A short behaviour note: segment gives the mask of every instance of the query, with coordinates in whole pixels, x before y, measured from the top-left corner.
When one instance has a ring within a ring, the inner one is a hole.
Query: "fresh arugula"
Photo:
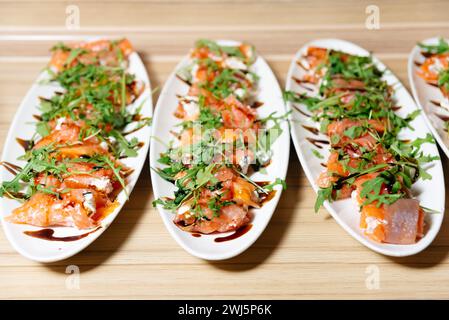
[[[418,43],[418,46],[424,50],[426,52],[432,54],[441,54],[448,53],[449,51],[449,44],[443,39],[445,38],[439,38],[439,40],[437,44],[435,45],[427,45],[422,43]]]
[[[161,168],[152,168],[164,179],[175,184],[177,189],[173,198],[160,198],[152,202],[155,207],[159,205],[168,210],[175,211],[184,205],[189,207],[189,216],[193,215],[196,221],[212,219],[205,211],[212,212],[214,217],[219,216],[223,208],[236,203],[228,197],[230,190],[229,180],[226,186],[215,176],[222,170],[230,170],[234,176],[239,176],[254,186],[257,195],[267,195],[277,184],[286,187],[284,180],[278,179],[263,187],[254,181],[247,175],[247,171],[261,171],[271,157],[272,145],[282,133],[281,123],[286,120],[288,114],[280,115],[273,113],[265,118],[256,120],[247,134],[235,129],[230,137],[226,138],[226,121],[236,116],[232,111],[235,97],[242,105],[243,111],[250,107],[252,96],[257,85],[258,76],[251,71],[229,68],[226,64],[230,57],[244,64],[248,69],[255,60],[246,56],[240,47],[232,46],[222,46],[213,41],[203,39],[196,42],[192,64],[178,72],[178,76],[199,89],[193,101],[198,107],[198,116],[193,120],[184,121],[178,125],[182,131],[176,134],[179,139],[186,130],[192,130],[195,139],[188,145],[169,143],[167,151],[160,155],[159,162],[165,166]],[[235,152],[246,151],[255,157],[255,163],[246,163],[247,157],[243,156],[238,163],[235,158]],[[201,77],[191,73],[201,69]],[[180,104],[185,99],[193,100],[190,97],[180,97]],[[235,109],[242,112],[239,107]]]
[[[326,133],[331,123],[345,119],[351,119],[359,123],[329,137],[331,141],[331,153],[338,155],[337,162],[343,170],[338,173],[327,170],[332,179],[328,186],[319,189],[315,205],[315,212],[327,201],[332,201],[338,198],[343,186],[353,190],[355,180],[367,174],[375,174],[374,178],[367,181],[362,185],[360,196],[365,199],[363,206],[374,202],[378,206],[390,204],[403,197],[408,196],[408,190],[417,179],[429,179],[430,175],[421,166],[439,158],[424,154],[421,150],[422,143],[435,143],[431,135],[408,142],[399,140],[398,135],[403,128],[413,129],[410,124],[419,114],[419,109],[403,118],[396,113],[397,106],[392,96],[392,88],[382,79],[384,72],[378,69],[370,56],[355,56],[333,50],[329,50],[324,62],[316,69],[323,73],[319,89],[319,95],[314,97],[289,91],[285,92],[283,96],[285,101],[303,105],[311,112],[312,120],[321,123],[321,132]],[[445,53],[448,45],[441,41],[436,47],[425,47],[433,53]],[[381,133],[368,124],[368,120],[378,120],[386,126]],[[387,162],[376,164],[379,152],[384,155]],[[360,142],[354,142],[360,137]],[[445,73],[443,82],[446,83]],[[363,144],[365,137],[368,141]]]

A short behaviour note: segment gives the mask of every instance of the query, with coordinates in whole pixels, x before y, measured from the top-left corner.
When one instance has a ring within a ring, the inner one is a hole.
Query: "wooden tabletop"
[[[403,258],[391,258],[374,253],[353,239],[322,209],[317,215],[312,211],[315,195],[306,179],[292,145],[287,179],[288,189],[283,194],[270,224],[256,243],[243,254],[230,260],[212,263],[192,257],[177,245],[166,230],[157,212],[151,205],[153,198],[148,166],[144,168],[131,198],[114,223],[98,240],[80,254],[65,261],[49,264],[40,264],[27,260],[14,251],[0,231],[0,298],[134,298],[138,299],[177,298],[271,299],[330,298],[449,298],[449,217],[444,220],[440,233],[432,245],[419,255]],[[24,95],[48,60],[48,49],[58,41],[96,35],[111,37],[128,37],[144,60],[154,86],[162,87],[167,76],[198,38],[231,39],[250,41],[268,61],[283,86],[291,57],[305,42],[317,38],[340,38],[352,41],[373,52],[408,86],[406,65],[409,52],[417,41],[438,35],[449,37],[449,2],[413,0],[390,1],[287,1],[171,1],[118,1],[76,1],[80,15],[80,29],[73,29],[73,9],[65,1],[0,1],[0,149],[3,144],[13,116]],[[369,30],[373,9],[369,6],[374,2],[379,8],[380,29]],[[69,273],[77,268],[81,271],[79,275]],[[443,167],[448,168],[448,160],[444,157]]]

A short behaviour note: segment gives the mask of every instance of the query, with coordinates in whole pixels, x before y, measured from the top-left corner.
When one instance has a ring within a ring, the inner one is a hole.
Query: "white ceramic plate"
[[[230,258],[241,253],[254,243],[266,227],[278,203],[281,193],[276,185],[277,192],[274,198],[266,203],[261,209],[253,209],[254,215],[251,229],[245,234],[233,240],[219,243],[214,241],[215,238],[226,236],[233,232],[213,235],[203,235],[199,237],[194,237],[188,232],[180,230],[173,222],[174,214],[167,210],[158,207],[160,215],[166,227],[175,240],[187,251],[194,256],[208,260],[220,260]],[[163,167],[157,161],[161,153],[166,151],[166,146],[158,140],[162,140],[167,144],[173,137],[170,132],[180,121],[173,114],[178,104],[177,94],[185,95],[190,87],[176,77],[176,72],[189,64],[190,58],[186,57],[178,65],[166,82],[158,100],[153,121],[153,137],[150,149],[150,164],[152,168]],[[257,100],[264,103],[258,110],[259,117],[264,117],[275,111],[278,116],[285,113],[285,108],[282,98],[282,93],[275,77],[265,60],[259,56],[251,68],[260,78]],[[283,132],[273,146],[273,156],[271,164],[267,168],[267,174],[256,173],[251,177],[256,181],[274,181],[277,177],[285,180],[289,156],[289,133],[288,124],[286,120],[282,124]],[[151,170],[153,190],[155,198],[172,197],[175,190],[174,185],[164,180],[155,172]],[[239,45],[235,41],[218,41],[222,45]]]
[[[445,129],[445,122],[438,116],[449,117],[449,110],[437,106],[432,101],[439,103],[445,100],[445,99],[439,88],[430,85],[423,79],[416,74],[419,68],[415,63],[422,63],[425,59],[421,54],[422,49],[416,45],[412,50],[409,56],[408,63],[408,76],[414,98],[419,107],[423,110],[423,117],[443,151],[449,158],[449,133]],[[429,38],[422,42],[425,44],[430,45],[437,44],[439,38]],[[449,108],[449,102],[446,102],[447,107]]]
[[[415,254],[423,250],[432,242],[439,230],[443,219],[445,199],[445,187],[441,161],[434,161],[429,167],[428,172],[433,176],[431,180],[419,180],[413,185],[412,192],[422,206],[438,211],[440,213],[428,214],[426,220],[428,227],[423,238],[413,245],[403,245],[383,244],[373,241],[363,234],[363,230],[359,229],[359,220],[360,216],[358,207],[352,199],[341,200],[330,203],[326,201],[324,206],[336,221],[354,238],[372,250],[390,256],[406,256]],[[315,191],[319,190],[316,182],[319,175],[323,170],[321,163],[326,162],[329,155],[328,145],[324,145],[322,149],[317,148],[308,141],[306,137],[329,140],[326,136],[321,134],[317,137],[302,126],[304,125],[318,128],[317,124],[308,117],[293,109],[291,117],[291,134],[299,158],[306,174]],[[309,93],[296,83],[292,77],[301,78],[304,71],[296,62],[305,54],[309,46],[314,46],[333,49],[357,55],[370,55],[367,51],[352,43],[336,39],[323,39],[310,42],[303,46],[297,53],[290,67],[286,82],[286,90],[305,93]],[[417,107],[409,93],[395,76],[388,69],[383,78],[395,88],[394,96],[400,109],[397,113],[403,117],[417,109]],[[423,116],[418,116],[411,124],[415,130],[403,129],[400,134],[400,138],[413,140],[419,137],[425,137],[429,132]],[[422,150],[427,154],[438,156],[436,144],[423,144]],[[374,58],[374,62],[382,70],[387,69],[380,61]],[[325,159],[318,159],[311,151],[317,150]],[[302,110],[308,113],[306,106],[296,105]],[[292,110],[292,104],[288,103],[288,108]]]
[[[74,255],[85,248],[103,233],[116,217],[127,199],[125,191],[123,189],[118,196],[117,201],[121,204],[101,222],[101,228],[82,239],[68,242],[43,240],[26,235],[22,232],[43,229],[31,226],[8,223],[2,219],[8,215],[21,203],[5,197],[0,199],[0,205],[3,228],[8,239],[14,248],[21,254],[30,259],[41,262],[52,262],[62,260]],[[39,103],[39,97],[51,97],[55,91],[62,89],[54,84],[41,84],[43,80],[49,79],[49,74],[44,70],[32,86],[23,100],[14,118],[8,133],[1,160],[22,166],[25,162],[16,159],[24,153],[23,149],[16,141],[16,137],[27,139],[31,138],[35,130],[33,115],[40,113],[37,107]],[[153,107],[150,82],[144,65],[135,51],[129,57],[129,66],[128,71],[136,76],[136,79],[144,82],[145,88],[142,94],[132,105],[128,106],[129,110],[133,110],[143,104],[141,112],[143,117],[151,117]],[[133,168],[134,172],[128,177],[127,193],[131,193],[141,171],[147,155],[151,136],[151,128],[147,126],[127,136],[128,140],[134,137],[145,144],[138,151],[138,157],[122,159],[123,163],[128,167]],[[68,227],[57,227],[53,236],[60,237],[73,236],[86,233],[86,230]],[[6,169],[0,168],[0,181],[9,181],[13,177]],[[134,124],[129,124],[130,130]]]

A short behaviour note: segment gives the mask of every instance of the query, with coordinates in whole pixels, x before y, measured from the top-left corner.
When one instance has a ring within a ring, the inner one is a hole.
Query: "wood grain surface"
[[[292,145],[287,182],[288,186],[267,229],[256,243],[243,254],[230,260],[211,263],[192,257],[177,245],[166,230],[156,210],[151,207],[153,197],[148,165],[143,171],[131,198],[112,226],[93,244],[75,257],[54,264],[40,264],[27,260],[14,251],[0,231],[0,298],[61,299],[129,298],[140,299],[175,298],[274,299],[357,298],[449,298],[449,221],[447,216],[436,240],[427,250],[415,256],[403,258],[390,258],[372,252],[353,239],[322,209],[318,214],[313,213],[314,193],[305,177]],[[252,43],[267,60],[283,86],[290,61],[296,50],[309,40],[326,37],[340,38],[352,41],[376,54],[408,86],[406,65],[409,52],[417,41],[438,35],[449,37],[449,1],[437,1],[276,1],[99,1],[0,1],[0,149],[3,144],[13,116],[21,100],[49,58],[48,49],[57,41],[83,38],[87,36],[128,37],[144,60],[154,87],[162,87],[169,73],[198,38],[245,40]],[[367,5],[376,4],[380,10],[380,30],[368,30],[365,25]],[[67,30],[66,25],[66,6],[75,4],[80,8],[80,30]],[[72,264],[80,268],[79,289],[70,285],[73,278],[68,273]],[[379,274],[379,287],[370,282],[375,274]],[[448,168],[448,161],[443,157],[444,168]]]

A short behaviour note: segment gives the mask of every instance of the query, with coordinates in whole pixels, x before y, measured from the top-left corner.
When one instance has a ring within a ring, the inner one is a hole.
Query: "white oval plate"
[[[278,188],[275,197],[259,209],[253,209],[254,215],[251,228],[247,233],[236,239],[218,243],[213,240],[217,237],[224,237],[233,232],[194,237],[188,232],[180,230],[173,222],[174,214],[158,206],[159,213],[167,229],[178,244],[191,254],[197,257],[208,260],[221,260],[233,257],[241,253],[253,244],[264,230],[269,222],[281,195],[281,191]],[[167,143],[173,136],[170,132],[180,121],[173,114],[178,104],[177,94],[186,94],[189,87],[176,77],[176,72],[187,65],[190,60],[187,55],[177,66],[166,82],[157,103],[153,120],[153,130],[150,151],[150,164],[152,168],[162,167],[157,161],[161,153],[166,151],[166,146],[157,140],[162,140]],[[258,110],[259,117],[264,117],[276,110],[278,116],[286,112],[282,97],[282,93],[278,83],[270,68],[263,58],[259,56],[250,69],[260,77],[257,98],[256,100],[264,103]],[[289,133],[288,124],[285,120],[281,125],[283,132],[273,146],[273,155],[271,164],[266,169],[268,174],[257,173],[251,176],[256,181],[273,181],[277,178],[285,179],[288,165],[289,153]],[[163,179],[155,172],[151,170],[152,185],[155,198],[174,196],[175,186]],[[238,45],[238,42],[230,41],[217,41],[222,45]]]
[[[21,204],[16,201],[5,197],[0,199],[1,215],[3,228],[8,239],[14,248],[21,254],[29,259],[41,262],[52,262],[65,259],[76,254],[85,248],[101,235],[114,220],[127,200],[126,193],[122,190],[116,200],[121,204],[101,222],[101,228],[82,239],[68,242],[43,240],[25,235],[23,231],[43,229],[37,227],[8,223],[2,219],[11,214],[12,210]],[[49,79],[49,74],[44,70],[27,93],[15,115],[7,136],[2,155],[1,161],[7,161],[21,166],[25,162],[16,159],[24,153],[23,149],[16,141],[16,137],[27,139],[31,138],[35,130],[33,114],[40,114],[37,107],[39,103],[39,97],[51,97],[60,87],[54,84],[41,84],[41,81]],[[129,57],[129,72],[135,75],[137,80],[143,81],[145,86],[142,94],[132,105],[128,106],[129,110],[133,110],[143,104],[141,112],[143,117],[151,117],[153,108],[150,82],[143,63],[137,53],[133,52]],[[150,142],[151,128],[148,126],[128,135],[129,139],[134,137],[145,144],[138,151],[138,157],[122,159],[123,164],[135,170],[128,178],[127,191],[130,194],[144,165]],[[56,227],[54,236],[59,237],[73,236],[83,234],[89,231],[69,227]],[[0,181],[9,181],[13,177],[6,169],[0,168]]]
[[[420,202],[424,206],[435,210],[441,213],[427,214],[427,222],[429,226],[423,238],[413,245],[399,245],[378,243],[368,238],[359,227],[359,210],[357,204],[351,199],[340,200],[330,203],[326,201],[324,206],[336,221],[354,238],[369,248],[384,255],[395,256],[406,256],[415,254],[423,250],[432,242],[439,230],[443,219],[445,199],[445,187],[441,161],[435,161],[427,171],[433,176],[432,180],[419,180],[412,186],[412,193]],[[329,154],[328,148],[318,149],[305,139],[309,137],[317,137],[301,126],[304,125],[317,127],[316,123],[306,116],[294,110],[290,101],[287,105],[289,110],[293,110],[291,116],[291,134],[297,153],[306,175],[314,190],[319,190],[316,181],[323,168],[320,163],[327,161]],[[305,54],[309,46],[314,46],[333,49],[357,55],[369,55],[369,52],[354,44],[346,41],[335,39],[323,39],[310,42],[303,46],[297,53],[291,64],[286,81],[286,90],[298,92],[307,92],[293,80],[293,76],[301,79],[303,71],[296,62],[301,56]],[[418,109],[409,93],[395,76],[388,70],[383,78],[395,88],[394,96],[398,105],[402,107],[397,113],[402,117]],[[400,134],[401,139],[414,139],[425,136],[429,131],[422,116],[418,116],[411,124],[416,130],[403,129]],[[422,146],[422,150],[427,154],[438,156],[438,151],[436,145],[427,143]],[[388,69],[374,57],[375,64],[382,70]],[[325,159],[318,159],[312,152],[313,149],[319,152]],[[321,134],[318,138],[328,140],[325,135]],[[298,107],[308,113],[304,106]]]
[[[412,50],[409,56],[408,63],[408,76],[414,99],[418,105],[423,111],[423,117],[432,133],[447,157],[449,157],[449,133],[443,129],[445,129],[445,123],[438,115],[449,117],[449,110],[438,107],[430,101],[435,101],[439,102],[445,99],[439,88],[433,86],[426,83],[425,80],[418,76],[416,72],[420,69],[415,64],[415,62],[422,63],[425,59],[421,54],[421,49],[416,45]],[[429,45],[437,44],[439,38],[435,38],[425,39],[422,43]]]

